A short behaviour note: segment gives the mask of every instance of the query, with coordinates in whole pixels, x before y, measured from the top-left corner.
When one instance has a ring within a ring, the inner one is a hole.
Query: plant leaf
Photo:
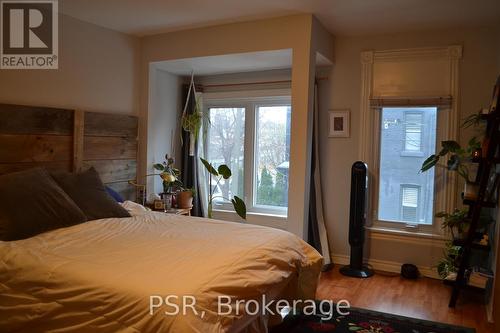
[[[441,142],[443,149],[447,150],[449,152],[456,152],[461,149],[461,147],[459,143],[453,140],[449,140],[447,141],[443,141]]]
[[[218,167],[218,173],[225,179],[226,179],[230,178],[232,174],[230,169],[227,165],[223,164]]]
[[[234,196],[234,197],[231,201],[236,212],[242,219],[246,220],[246,207],[245,203],[242,199],[237,196]]]
[[[448,214],[446,212],[442,211],[443,212],[439,212],[435,214],[435,217],[440,218],[442,218],[448,216]]]
[[[431,155],[424,161],[421,167],[421,172],[424,172],[435,166],[439,160],[439,156],[437,155]]]
[[[165,169],[164,165],[159,163],[157,163],[153,165],[153,168],[159,171],[164,171]]]
[[[210,173],[215,176],[219,176],[218,172],[215,170],[216,169],[212,166],[213,165],[204,159],[200,157],[200,159],[207,170]]]
[[[457,170],[459,165],[460,165],[460,160],[458,156],[458,155],[455,154],[451,156],[447,162],[447,166],[448,170]]]

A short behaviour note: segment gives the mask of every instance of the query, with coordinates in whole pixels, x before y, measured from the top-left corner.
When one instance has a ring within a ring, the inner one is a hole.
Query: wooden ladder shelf
[[[491,207],[493,203],[487,202],[486,194],[490,175],[492,170],[500,160],[498,156],[498,149],[500,141],[500,109],[499,105],[500,99],[500,76],[497,80],[494,90],[492,102],[490,108],[489,113],[484,115],[487,124],[485,137],[482,146],[482,156],[479,161],[478,170],[475,181],[479,186],[476,200],[464,200],[464,204],[469,205],[468,216],[471,220],[470,227],[465,240],[459,245],[462,247],[461,251],[459,268],[456,279],[453,286],[449,307],[455,307],[461,289],[467,285],[467,280],[465,275],[472,249],[478,246],[474,241],[478,226],[482,208],[487,207]]]

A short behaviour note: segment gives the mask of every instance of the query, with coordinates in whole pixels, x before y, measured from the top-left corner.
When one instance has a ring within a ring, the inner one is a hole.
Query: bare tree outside
[[[220,190],[223,196],[227,198],[235,195],[243,197],[244,191],[243,185],[244,151],[245,127],[245,108],[209,108],[210,118],[210,126],[208,130],[208,160],[216,167],[222,164],[228,165],[233,172],[233,176],[227,181],[219,184]],[[215,187],[215,184],[210,185]]]
[[[250,109],[243,107],[208,107],[210,122],[207,133],[207,158],[216,168],[222,164],[227,164],[232,171],[231,179],[221,181],[218,186],[211,184],[215,193],[227,198],[236,195],[245,198],[245,158],[250,159],[254,167],[254,174],[249,176],[253,177],[254,189],[254,205],[276,207],[288,207],[288,175],[290,148],[290,129],[291,105],[257,105]],[[245,114],[249,112],[255,112],[255,137],[253,156],[245,154]]]

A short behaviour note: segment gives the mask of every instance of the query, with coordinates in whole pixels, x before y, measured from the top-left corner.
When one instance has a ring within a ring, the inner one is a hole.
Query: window
[[[437,134],[436,130],[437,114],[437,107],[420,107],[396,108],[388,107],[381,109],[380,114],[381,120],[380,135],[378,187],[378,200],[377,221],[394,226],[398,223],[403,225],[408,224],[432,225],[433,221],[434,193],[434,168],[424,173],[419,172],[421,166],[426,157],[434,153],[436,148]],[[420,154],[403,154],[404,151],[415,152],[419,150]],[[424,131],[426,135],[422,135]]]
[[[214,183],[210,185],[217,198],[215,200],[219,202],[223,201],[221,197],[229,198],[235,195],[243,197],[244,193],[243,173],[245,160],[244,153],[245,125],[245,107],[221,107],[209,108],[210,123],[207,148],[207,155],[211,163],[216,166],[223,164],[228,165],[232,172],[232,177],[225,181],[224,180],[218,184]]]
[[[419,112],[418,113],[412,112],[405,112],[405,125],[404,150],[410,152],[421,151],[422,139],[422,127],[423,113]]]
[[[401,220],[406,222],[410,222],[417,223],[418,219],[419,196],[420,188],[419,186],[407,185],[401,185]]]
[[[209,114],[210,122],[207,131],[207,144],[205,150],[205,156],[216,167],[222,164],[226,164],[232,169],[232,177],[227,181],[222,181],[218,184],[210,184],[214,189],[215,194],[221,196],[214,201],[215,205],[214,209],[232,209],[231,205],[221,197],[228,198],[237,195],[244,198],[249,212],[267,213],[281,215],[286,215],[288,204],[288,175],[290,151],[290,131],[291,109],[290,98],[276,97],[262,97],[258,98],[205,100],[205,107]]]
[[[256,184],[254,202],[254,206],[288,207],[288,176],[290,149],[290,129],[291,107],[288,105],[280,106],[257,106],[256,124],[255,161],[254,184]]]

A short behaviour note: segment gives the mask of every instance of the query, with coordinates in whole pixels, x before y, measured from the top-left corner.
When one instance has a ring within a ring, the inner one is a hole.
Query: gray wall
[[[349,256],[348,231],[349,211],[350,167],[359,157],[361,78],[360,52],[366,50],[382,50],[452,45],[458,44],[463,45],[464,51],[460,69],[460,98],[459,102],[460,116],[462,118],[489,104],[493,85],[498,73],[499,45],[497,28],[470,28],[373,36],[357,37],[337,37],[335,41],[335,63],[324,75],[328,75],[328,80],[322,80],[319,87],[320,123],[320,141],[321,171],[323,188],[325,217],[332,254],[342,257]],[[420,241],[403,242],[386,239],[373,239],[370,235],[370,259],[391,263],[395,267],[400,263],[411,262],[422,267],[432,267],[442,255],[442,249],[429,247],[428,243]],[[349,138],[328,138],[328,109],[351,109],[351,133]],[[461,130],[460,135],[461,142],[466,142],[474,133],[469,130]]]

